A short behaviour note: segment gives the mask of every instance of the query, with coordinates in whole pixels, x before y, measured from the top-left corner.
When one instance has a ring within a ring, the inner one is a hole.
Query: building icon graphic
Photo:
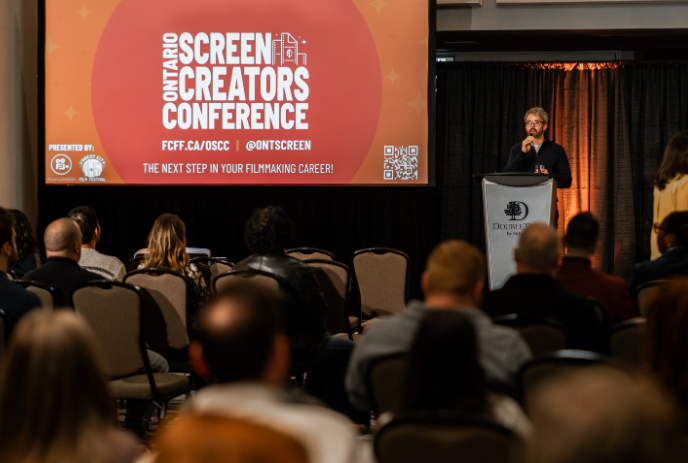
[[[277,57],[279,57],[280,65],[284,65],[286,63],[293,63],[297,65],[299,64],[299,58],[303,59],[301,64],[306,65],[306,54],[298,52],[299,43],[291,34],[282,32],[281,36],[281,40],[273,40],[272,47],[272,63],[277,64]]]

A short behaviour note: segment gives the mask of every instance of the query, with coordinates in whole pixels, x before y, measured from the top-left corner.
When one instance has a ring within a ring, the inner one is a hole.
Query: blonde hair
[[[183,273],[190,260],[186,250],[186,232],[184,223],[176,214],[164,214],[157,218],[148,236],[148,253],[146,254],[144,268],[158,268],[169,269],[181,273]]]
[[[303,445],[293,438],[274,430],[234,418],[205,415],[187,415],[176,421],[174,425],[164,429],[157,441],[159,453],[155,463],[308,463],[308,457]]]
[[[426,265],[427,292],[431,294],[452,293],[464,296],[470,294],[478,281],[484,281],[485,275],[485,260],[481,252],[474,246],[462,240],[453,240],[444,241],[435,247],[428,258]]]
[[[95,455],[102,454],[100,447],[103,435],[113,429],[114,415],[113,405],[104,381],[97,345],[89,328],[70,311],[49,312],[35,310],[23,318],[15,329],[0,374],[0,461],[16,463],[60,463],[67,462],[82,463],[100,461]]]

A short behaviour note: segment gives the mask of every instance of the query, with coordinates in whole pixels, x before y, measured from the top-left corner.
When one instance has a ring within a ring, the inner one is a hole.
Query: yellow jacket
[[[676,211],[688,211],[688,175],[679,176],[668,182],[663,190],[659,191],[657,187],[654,188],[654,203],[653,224],[660,223],[669,214]],[[651,234],[651,259],[653,260],[659,257],[661,254],[658,249],[657,240],[657,236],[653,228]]]

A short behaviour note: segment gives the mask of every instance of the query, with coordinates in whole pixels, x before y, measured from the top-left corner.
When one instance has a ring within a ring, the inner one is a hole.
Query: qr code
[[[418,180],[418,146],[408,146],[404,147],[388,146],[384,146],[384,157],[383,176],[384,180]]]

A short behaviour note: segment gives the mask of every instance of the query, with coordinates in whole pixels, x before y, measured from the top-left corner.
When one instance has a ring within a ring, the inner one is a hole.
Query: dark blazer
[[[13,271],[21,277],[33,270],[37,268],[39,261],[41,264],[45,263],[45,258],[37,253],[32,253],[24,256],[13,265],[9,267],[9,270]]]
[[[591,268],[591,260],[583,258],[564,257],[557,273],[557,278],[568,291],[585,296],[590,296],[600,301],[606,310],[609,328],[620,322],[633,318],[637,316],[633,301],[627,289],[627,282],[623,279]]]
[[[101,276],[83,269],[73,259],[60,257],[51,257],[46,260],[46,263],[39,268],[27,273],[21,280],[33,281],[51,286],[61,292],[64,305],[69,307],[73,307],[72,296],[72,292],[79,286],[91,281],[104,279]]]
[[[233,270],[259,270],[273,274],[281,279],[281,291],[289,300],[285,322],[287,326],[288,334],[292,342],[292,347],[295,353],[304,353],[311,352],[324,345],[326,338],[326,319],[328,308],[321,289],[313,273],[314,269],[302,262],[283,253],[270,253],[262,255],[255,254],[234,265]]]
[[[507,281],[502,288],[487,293],[483,300],[483,310],[492,317],[514,313],[521,315],[553,319],[559,321],[568,326],[571,337],[569,344],[569,348],[590,350],[598,352],[606,353],[608,349],[604,340],[604,328],[598,320],[593,304],[585,297],[566,291],[560,282],[548,275],[513,275]]]
[[[561,180],[558,185],[558,188],[569,188],[572,183],[572,177],[570,168],[566,153],[563,147],[549,140],[545,140],[540,148],[536,159],[536,151],[532,146],[528,153],[523,152],[521,143],[516,144],[511,150],[507,164],[503,172],[524,172],[533,173],[536,169],[536,164],[542,165],[547,169],[550,174],[557,174],[561,176]]]
[[[31,310],[43,306],[40,298],[35,294],[21,287],[8,278],[4,272],[0,271],[0,307],[6,314],[9,330],[13,329],[19,319]]]
[[[667,250],[658,258],[654,260],[639,263],[634,265],[628,280],[628,290],[635,299],[637,293],[637,288],[642,284],[651,281],[679,275],[688,275],[688,248],[684,247],[676,247]]]

